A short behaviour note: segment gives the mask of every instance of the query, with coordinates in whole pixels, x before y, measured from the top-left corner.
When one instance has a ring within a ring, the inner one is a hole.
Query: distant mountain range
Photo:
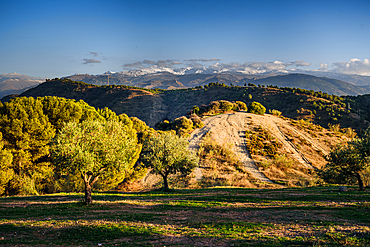
[[[287,74],[288,71],[270,71],[265,73],[251,74],[247,74],[237,71],[229,71],[213,69],[209,67],[200,69],[188,68],[176,69],[152,67],[150,68],[129,71],[113,72],[109,71],[99,75],[79,74],[63,77],[76,81],[81,81],[96,85],[126,85],[150,89],[154,88],[167,89],[179,89],[206,85],[212,82],[224,83],[227,85],[244,85],[250,83],[264,85],[275,85],[281,87],[293,87],[325,92],[330,94],[343,95],[361,95],[370,93],[370,76],[348,75],[323,71],[315,71],[295,70],[299,73]],[[0,98],[12,94],[18,94],[45,81],[45,78],[36,78],[11,72],[10,74],[0,74]]]
[[[0,74],[0,98],[1,98],[7,95],[14,94],[19,94],[26,90],[39,84],[45,81],[45,78],[39,78],[31,77],[29,76],[16,73],[10,73],[8,74]]]
[[[264,85],[272,85],[282,87],[293,87],[325,92],[330,94],[341,95],[360,95],[370,93],[370,87],[356,85],[341,80],[324,77],[317,77],[312,75],[300,74],[285,74],[281,75],[272,73],[266,74],[248,75],[240,73],[217,73],[213,74],[195,73],[191,74],[183,73],[160,72],[156,73],[144,73],[144,71],[136,71],[136,73],[132,72],[120,72],[116,73],[108,72],[102,75],[96,75],[78,74],[66,77],[67,78],[76,81],[81,81],[92,84],[99,85],[126,85],[144,88],[176,89],[207,85],[212,82],[216,82],[235,85],[244,85],[250,83]],[[362,79],[363,85],[366,78],[358,77]],[[369,86],[370,84],[370,76],[369,79]],[[346,78],[351,78],[347,76]]]
[[[282,75],[271,77],[266,78],[258,79],[254,81],[255,84],[266,85],[270,85],[282,87],[300,88],[309,90],[320,91],[336,95],[359,95],[366,94],[370,92],[366,87],[361,87],[344,81],[322,77],[318,77],[309,75],[301,74],[291,74],[287,75]]]
[[[361,117],[355,119],[346,115],[341,111],[335,113],[338,119],[334,120],[333,110],[327,111],[327,109],[337,109],[335,108],[328,108],[327,104],[331,104],[329,100],[313,96],[307,92],[302,94],[302,91],[270,87],[256,87],[252,86],[240,87],[232,87],[215,84],[206,88],[193,88],[178,90],[155,90],[135,88],[126,86],[99,86],[66,79],[53,79],[45,82],[20,94],[19,96],[30,96],[34,97],[55,96],[78,100],[82,100],[97,108],[102,108],[107,107],[118,114],[125,113],[131,117],[137,117],[145,122],[152,127],[165,119],[172,121],[176,118],[187,114],[195,105],[199,106],[206,105],[215,100],[241,101],[248,104],[254,101],[260,102],[269,110],[275,109],[281,111],[285,117],[296,118],[307,117],[311,119],[315,122],[325,127],[330,123],[340,123],[342,127],[350,127],[359,129],[367,127]],[[369,107],[369,101],[367,96],[358,96],[356,97],[350,97],[351,106],[355,113],[360,110],[363,116]],[[297,77],[303,80],[311,76],[293,75],[287,75],[287,77]],[[9,101],[13,96],[2,97],[2,102]],[[319,108],[314,106],[314,102],[319,102],[324,105]],[[174,80],[173,85],[178,84]],[[360,121],[353,123],[356,119]]]

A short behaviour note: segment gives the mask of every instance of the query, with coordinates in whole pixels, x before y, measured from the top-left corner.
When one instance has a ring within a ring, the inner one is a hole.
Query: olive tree
[[[120,122],[112,121],[103,122],[95,121],[86,121],[81,123],[69,122],[62,128],[54,139],[51,146],[52,152],[52,157],[55,165],[58,169],[66,174],[74,174],[77,172],[83,180],[85,185],[85,200],[86,204],[91,204],[92,200],[91,195],[92,191],[92,187],[99,178],[117,184],[125,178],[125,174],[133,167],[139,156],[141,147],[138,143],[136,131]]]
[[[141,156],[141,160],[146,167],[151,168],[152,173],[162,176],[164,185],[164,190],[167,191],[169,190],[168,181],[168,176],[171,174],[175,174],[180,171],[183,175],[188,174],[197,166],[198,162],[198,158],[188,148],[189,144],[186,139],[178,136],[171,132],[163,132],[152,136],[147,139],[144,143]]]
[[[361,174],[370,167],[370,127],[365,132],[365,133],[361,138],[355,139],[347,143],[346,145],[338,146],[331,151],[327,157],[328,163],[320,170],[318,174],[322,178],[327,182],[342,183],[352,183],[357,180],[358,185],[360,190],[364,190],[364,183]]]

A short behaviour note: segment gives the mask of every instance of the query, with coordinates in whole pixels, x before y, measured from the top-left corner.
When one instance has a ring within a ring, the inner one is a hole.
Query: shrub
[[[248,108],[247,107],[245,103],[240,101],[236,101],[234,105],[234,110],[239,111],[247,111]]]
[[[189,131],[193,129],[193,122],[189,119],[184,116],[177,118],[173,121],[171,123],[171,129],[176,130],[176,132],[179,132],[180,130]]]
[[[220,100],[219,103],[219,110],[221,110],[223,112],[227,112],[232,110],[233,108],[233,103],[230,102],[225,100]]]
[[[218,111],[220,107],[220,105],[219,101],[212,101],[207,108],[207,111],[210,113],[214,113]]]
[[[201,128],[205,125],[204,124],[201,120],[201,119],[198,115],[194,114],[193,113],[190,117],[190,118],[193,123],[193,127],[196,128]]]
[[[265,115],[266,109],[263,105],[259,103],[254,101],[254,102],[251,103],[248,107],[248,112],[251,113],[263,115],[264,113]]]
[[[201,114],[200,113],[200,108],[199,107],[195,105],[192,110],[192,114],[193,113],[197,115]]]
[[[169,130],[170,130],[171,126],[170,122],[167,120],[163,120],[165,121],[161,122],[157,125],[157,129],[160,130],[164,131]]]
[[[281,116],[282,114],[282,112],[274,109],[273,110],[269,110],[269,113],[276,116]]]

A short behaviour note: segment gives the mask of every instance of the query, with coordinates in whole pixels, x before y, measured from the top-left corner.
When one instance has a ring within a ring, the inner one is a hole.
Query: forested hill
[[[358,129],[368,127],[363,121],[367,116],[359,116],[352,114],[358,110],[353,108],[349,114],[346,108],[347,100],[338,96],[310,90],[288,88],[266,87],[262,86],[258,87],[252,84],[246,87],[236,86],[232,87],[217,83],[211,83],[202,87],[174,90],[153,90],[130,87],[121,85],[99,86],[78,82],[72,81],[68,79],[54,79],[46,82],[21,94],[20,96],[56,96],[79,100],[80,99],[95,107],[100,108],[108,107],[118,114],[125,113],[130,116],[134,116],[146,122],[149,126],[153,126],[164,119],[173,120],[178,117],[185,115],[196,105],[200,106],[216,100],[241,101],[247,104],[257,100],[269,110],[275,109],[281,111],[283,115],[295,119],[308,119],[326,128],[330,124],[335,124],[339,123],[343,127],[350,127]],[[352,102],[357,98],[351,98]],[[350,106],[355,107],[353,102]],[[10,100],[5,98],[3,101]]]
[[[330,94],[341,95],[360,95],[364,94],[369,93],[368,89],[364,87],[357,86],[353,84],[344,81],[323,77],[318,77],[309,75],[301,74],[291,74],[287,75],[280,75],[256,80],[252,83],[256,84],[267,85],[271,85],[281,87],[292,87],[305,89],[310,90],[326,92]]]
[[[248,75],[240,73],[233,73],[189,74],[181,75],[162,72],[163,73],[146,74],[114,73],[99,75],[84,75],[80,74],[67,77],[66,78],[77,81],[81,81],[96,85],[109,85],[110,84],[135,86],[143,88],[179,89],[206,85],[217,82],[222,83],[242,86],[249,83],[264,85],[270,85],[282,87],[303,88],[303,89],[319,91],[337,95],[360,95],[370,93],[369,88],[349,83],[345,81],[326,77],[320,77],[304,74],[290,74],[278,75],[274,74],[264,75]]]
[[[18,96],[30,96],[34,97],[53,96],[57,96],[66,98],[79,100],[81,99],[90,105],[97,108],[102,108],[107,107],[118,114],[126,113],[128,115],[137,117],[148,123],[154,124],[156,120],[151,119],[161,119],[162,115],[158,116],[152,110],[154,104],[155,106],[155,101],[160,101],[160,97],[155,94],[156,90],[144,90],[136,88],[124,86],[100,86],[88,84],[81,82],[72,81],[68,79],[55,79],[53,80],[49,80],[32,89],[28,90]],[[4,101],[8,101],[11,97],[6,97],[1,100]]]

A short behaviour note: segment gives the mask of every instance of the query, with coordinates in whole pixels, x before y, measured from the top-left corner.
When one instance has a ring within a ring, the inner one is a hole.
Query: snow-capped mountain
[[[6,95],[13,94],[17,94],[31,87],[36,86],[41,83],[45,81],[45,78],[40,78],[32,77],[25,75],[17,73],[10,73],[6,74],[0,74],[0,98],[1,98]]]

